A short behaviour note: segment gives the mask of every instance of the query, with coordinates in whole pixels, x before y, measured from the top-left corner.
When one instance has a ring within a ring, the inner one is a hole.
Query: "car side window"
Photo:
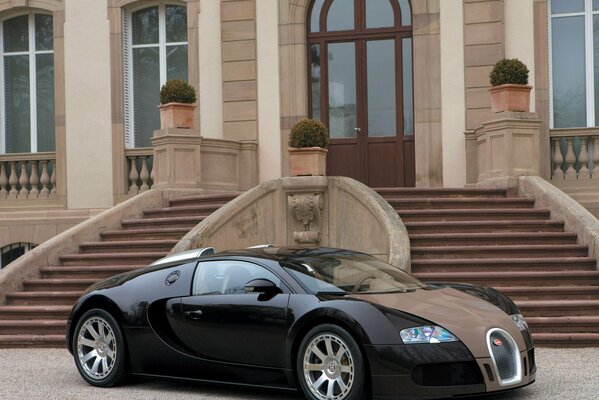
[[[273,273],[258,265],[241,261],[206,261],[198,264],[195,272],[192,293],[194,295],[221,294],[246,294],[244,287],[247,283],[255,279],[268,279],[280,287],[282,282]]]

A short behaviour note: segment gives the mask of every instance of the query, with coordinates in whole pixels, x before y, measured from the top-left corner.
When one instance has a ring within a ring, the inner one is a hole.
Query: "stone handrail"
[[[282,178],[266,182],[244,193],[212,214],[190,231],[173,249],[171,253],[212,245],[218,250],[238,249],[259,244],[271,243],[280,246],[296,245],[338,247],[361,251],[375,255],[406,271],[410,271],[410,247],[406,228],[397,213],[386,201],[370,188],[355,180],[343,177],[301,177],[297,178]]]
[[[56,152],[40,152],[38,153],[27,153],[5,154],[0,155],[0,200],[27,200],[48,199],[56,197]]]

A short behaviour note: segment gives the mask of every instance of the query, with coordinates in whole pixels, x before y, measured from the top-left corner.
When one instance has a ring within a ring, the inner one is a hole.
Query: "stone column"
[[[169,128],[154,131],[154,135],[152,139],[154,167],[154,181],[153,188],[159,189],[168,188],[197,188],[201,186],[201,157],[200,153],[202,138],[199,134],[199,129],[191,129]]]

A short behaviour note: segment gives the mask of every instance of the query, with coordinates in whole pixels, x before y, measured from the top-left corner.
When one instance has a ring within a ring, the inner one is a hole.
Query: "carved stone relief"
[[[303,193],[299,194],[292,194],[288,196],[288,206],[295,219],[303,225],[303,230],[294,230],[293,235],[295,242],[299,244],[317,244],[320,242],[321,222],[321,212],[324,208],[324,199],[323,194]]]

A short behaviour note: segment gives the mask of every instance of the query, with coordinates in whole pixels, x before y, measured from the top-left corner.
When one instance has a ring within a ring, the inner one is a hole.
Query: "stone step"
[[[134,229],[136,230],[141,229],[161,227],[166,228],[185,228],[189,230],[204,220],[207,217],[201,216],[188,216],[184,217],[154,218],[127,219],[120,222],[124,230]]]
[[[209,203],[211,204],[189,205],[154,209],[144,210],[144,217],[153,218],[178,217],[183,216],[202,216],[206,217],[224,205],[224,203]]]
[[[586,257],[588,254],[588,249],[586,245],[525,245],[467,246],[445,246],[411,247],[411,260],[448,258],[475,259],[502,258],[519,258],[523,257],[527,258],[544,257]]]
[[[60,335],[42,335],[23,334],[19,335],[0,335],[0,348],[66,348],[66,338],[64,334]]]
[[[92,278],[73,278],[69,279],[31,279],[23,281],[24,291],[29,292],[53,292],[64,291],[62,292],[81,291],[85,290],[90,286],[98,281],[98,279]]]
[[[436,197],[447,198],[474,198],[478,197],[489,198],[503,198],[507,197],[507,192],[505,189],[483,188],[374,188],[375,191],[385,198],[389,197],[393,198],[402,197],[413,197],[420,198],[425,197],[432,198]]]
[[[19,335],[23,334],[36,335],[66,335],[66,327],[67,321],[58,319],[35,319],[33,320],[0,320],[0,335]]]
[[[432,209],[420,210],[396,210],[401,219],[406,222],[417,222],[432,221],[436,222],[443,221],[494,221],[517,220],[546,220],[550,218],[550,210],[546,208],[524,208],[520,209],[516,208],[497,208],[488,210],[480,209],[433,210]]]
[[[572,347],[595,347],[599,346],[599,333],[540,333],[532,334],[536,346],[541,347],[563,347],[567,348]]]
[[[78,298],[83,294],[83,291],[44,291],[32,292],[23,291],[19,292],[6,293],[7,305],[73,305]]]
[[[111,265],[134,265],[141,266],[150,264],[155,261],[166,256],[169,251],[159,251],[157,252],[134,252],[113,254],[105,253],[75,254],[63,255],[59,257],[60,260],[64,266],[82,266],[86,265],[90,266]]]
[[[577,234],[568,232],[502,232],[498,233],[440,233],[418,234],[409,234],[410,246],[443,246],[466,245],[516,245],[524,243],[532,245],[539,244],[577,244]]]
[[[542,317],[575,316],[599,316],[599,300],[519,300],[514,301],[525,317]]]
[[[169,252],[178,242],[178,240],[166,240],[128,240],[118,241],[96,242],[85,242],[79,245],[81,254],[106,253],[114,254],[119,253],[148,252]]]
[[[533,285],[540,286],[575,286],[579,285],[588,286],[599,285],[599,271],[577,271],[573,272],[551,271],[497,271],[495,272],[461,272],[457,273],[449,272],[436,272],[412,273],[415,277],[423,281],[430,282],[444,282],[467,283],[495,287],[529,286]]]
[[[547,286],[543,287],[535,286],[520,286],[522,287],[496,286],[495,288],[504,293],[514,300],[560,300],[564,299],[577,300],[599,300],[599,286]]]
[[[8,306],[4,305],[0,307],[0,320],[40,320],[55,319],[66,320],[71,312],[72,307],[63,305],[51,306]]]
[[[489,258],[485,259],[469,258],[461,258],[415,259],[411,260],[412,273],[445,272],[461,272],[465,273],[472,272],[523,271],[594,271],[596,268],[596,259],[592,257],[556,257],[552,258],[540,257],[533,258]]]
[[[527,317],[526,320],[532,333],[599,333],[599,316],[594,316],[573,316],[551,317]]]
[[[101,233],[102,241],[115,241],[119,242],[125,240],[179,240],[190,230],[187,228],[172,228],[152,227],[154,228],[138,229],[133,229],[109,230]]]
[[[424,198],[386,197],[387,202],[396,209],[406,210],[433,209],[474,209],[515,208],[533,208],[535,203],[535,199],[523,198]]]
[[[192,205],[209,204],[214,203],[225,204],[230,201],[237,197],[241,193],[225,193],[223,194],[197,195],[189,196],[185,196],[169,199],[168,204],[169,207],[180,207]]]
[[[410,235],[415,234],[467,233],[471,234],[478,233],[523,232],[564,232],[564,222],[560,220],[508,220],[500,221],[496,220],[492,221],[488,220],[483,221],[425,221],[421,222],[411,221],[404,221],[407,229]]]
[[[132,265],[120,265],[98,266],[87,266],[63,266],[41,267],[40,270],[42,278],[57,279],[80,278],[87,278],[102,279],[139,268],[138,266]]]

